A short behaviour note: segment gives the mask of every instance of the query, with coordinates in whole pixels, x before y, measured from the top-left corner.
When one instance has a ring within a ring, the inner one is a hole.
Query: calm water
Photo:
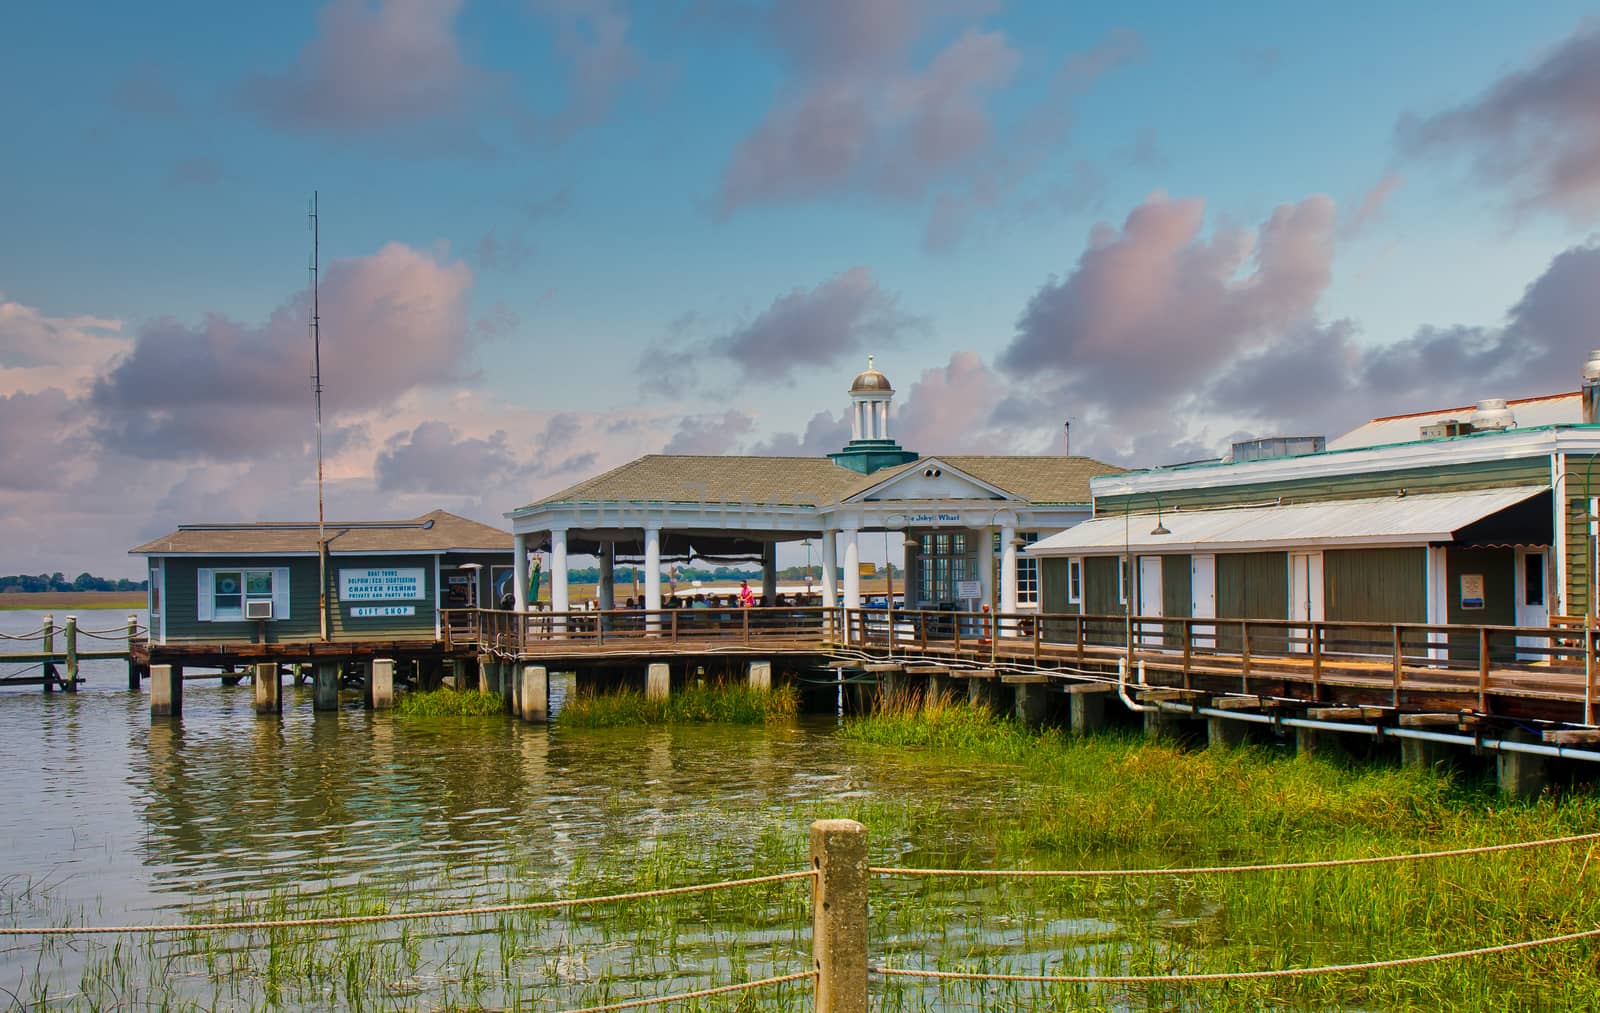
[[[255,716],[251,687],[188,682],[181,722],[150,722],[147,695],[128,693],[122,663],[84,666],[89,683],[76,697],[21,688],[0,693],[0,734],[7,775],[0,783],[0,924],[170,922],[229,915],[268,896],[287,897],[290,914],[391,899],[395,908],[417,909],[628,888],[656,842],[671,842],[659,886],[800,868],[808,820],[877,794],[942,813],[941,846],[960,849],[963,823],[1007,806],[1019,790],[1014,771],[960,767],[845,746],[824,719],[776,729],[549,730],[508,720],[426,721],[365,712],[351,693],[338,713],[314,714],[309,687],[287,687],[282,720]],[[525,1003],[550,1008],[807,968],[810,913],[803,884],[767,890],[753,907],[715,900],[651,926],[578,916],[529,920],[513,946],[458,923],[376,931],[374,938],[420,956],[370,988],[373,1002],[427,1008],[460,999],[474,955],[495,963],[500,979],[526,981]],[[248,976],[240,993],[182,962],[115,989],[80,993],[82,974],[107,957],[109,941],[42,947],[35,939],[0,943],[0,987],[65,1003],[148,1002],[155,983],[203,1006],[254,1006],[264,998]],[[39,624],[33,613],[0,612],[0,630],[19,633]],[[82,612],[84,628],[116,626],[126,614]],[[276,996],[285,1005],[318,1005],[305,992]],[[146,950],[142,959],[158,969],[172,950]],[[504,1001],[503,991],[491,986],[477,1001]],[[619,979],[610,993],[596,991],[606,977]]]

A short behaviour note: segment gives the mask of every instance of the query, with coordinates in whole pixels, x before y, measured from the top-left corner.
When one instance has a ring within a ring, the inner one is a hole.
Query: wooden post
[[[868,976],[867,945],[868,892],[867,828],[854,820],[832,819],[812,822],[810,829],[810,857],[817,874],[813,887],[813,955],[816,974],[815,1003],[816,1013],[866,1013]]]
[[[43,619],[42,652],[47,655],[54,654],[54,626],[53,615],[46,615]],[[42,667],[42,687],[45,694],[53,693],[56,672],[53,662],[46,660]]]
[[[742,619],[742,640],[744,644],[748,645],[750,641],[750,614],[751,610],[749,607],[741,609]]]
[[[368,666],[366,700],[368,707],[375,710],[389,709],[393,706],[394,688],[394,674],[395,662],[391,659],[373,659]]]
[[[1242,692],[1246,695],[1250,694],[1249,682],[1251,659],[1249,629],[1248,620],[1241,620],[1241,674]]]
[[[649,664],[647,668],[646,689],[646,697],[650,700],[666,700],[670,693],[670,668],[668,664],[663,662],[655,662]]]
[[[1320,702],[1321,698],[1322,650],[1322,628],[1320,624],[1314,624],[1309,627],[1310,641],[1309,649],[1311,654],[1313,702]]]
[[[314,667],[314,692],[313,703],[314,711],[336,711],[339,707],[339,691],[340,687],[339,670],[337,663],[328,661],[318,661]]]
[[[1075,613],[1075,636],[1077,660],[1078,665],[1081,670],[1085,660],[1085,625],[1083,613]]]
[[[133,643],[137,634],[138,621],[136,615],[129,614],[127,624],[127,637],[128,659],[127,665],[128,689],[133,692],[138,692],[140,688],[140,673],[133,657]]]
[[[1033,658],[1033,663],[1036,668],[1040,665],[1041,655],[1041,643],[1043,619],[1043,612],[1035,613],[1032,624]]]
[[[1479,713],[1487,713],[1486,703],[1489,680],[1491,655],[1490,650],[1490,630],[1486,627],[1479,627],[1479,654],[1478,709]]]
[[[519,661],[518,668],[519,691],[518,696],[518,713],[522,720],[530,722],[548,722],[548,671],[546,667]]]
[[[70,694],[75,694],[77,690],[79,671],[77,640],[77,617],[69,614],[66,621],[65,641],[66,659],[66,668],[65,691]]]
[[[1182,622],[1182,635],[1183,673],[1184,685],[1186,689],[1191,688],[1191,676],[1193,641],[1192,620],[1185,618]]]
[[[151,717],[180,716],[182,711],[182,698],[183,680],[181,667],[170,665],[152,665],[150,669],[151,694],[150,699]]]
[[[1393,652],[1393,675],[1392,706],[1398,708],[1400,703],[1403,669],[1403,654],[1401,632],[1398,623],[1392,627]]]
[[[254,665],[253,680],[255,712],[259,715],[281,715],[281,680],[278,663],[274,662],[259,662]]]

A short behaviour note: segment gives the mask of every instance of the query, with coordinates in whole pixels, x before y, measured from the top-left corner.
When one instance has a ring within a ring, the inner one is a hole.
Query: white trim
[[[912,476],[923,477],[919,472],[931,468],[936,468],[993,494],[1003,501],[1021,503],[1027,502],[1009,491],[980,479],[935,457],[922,458],[903,467],[894,474],[867,488],[844,498],[842,504],[858,505],[875,495]],[[959,503],[963,500],[938,500],[937,502]]]
[[[1551,475],[1555,571],[1558,578],[1546,589],[1547,607],[1552,615],[1565,615],[1568,595],[1567,581],[1568,567],[1568,535],[1567,526],[1568,506],[1571,496],[1565,453],[1558,453],[1551,456]]]
[[[1067,557],[1067,589],[1066,600],[1068,604],[1081,605],[1083,600],[1083,556],[1078,556]],[[1075,570],[1077,578],[1075,588],[1073,578]]]
[[[316,551],[304,552],[165,552],[131,553],[151,559],[182,558],[243,558],[269,560],[279,558],[316,558]]]
[[[442,588],[441,576],[442,554],[435,554],[434,559],[433,580],[435,592],[434,601],[435,636],[436,641],[442,640]]]

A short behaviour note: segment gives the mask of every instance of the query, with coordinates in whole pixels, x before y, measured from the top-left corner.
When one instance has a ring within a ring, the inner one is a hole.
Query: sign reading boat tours
[[[340,599],[345,602],[368,601],[424,600],[424,570],[420,568],[397,568],[393,569],[340,569]]]

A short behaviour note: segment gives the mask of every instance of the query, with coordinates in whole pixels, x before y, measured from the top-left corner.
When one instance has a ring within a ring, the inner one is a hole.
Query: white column
[[[860,555],[859,538],[859,530],[854,528],[844,528],[843,533],[845,542],[844,577],[844,599],[843,604],[846,609],[857,609],[861,607],[859,559]]]
[[[1018,560],[1015,527],[1011,525],[1003,525],[1001,529],[1001,571],[1000,612],[1008,614],[1017,612],[1017,583]],[[1015,635],[1015,620],[1007,620],[1001,630],[1001,634],[1009,636]]]
[[[851,419],[852,439],[857,440],[862,438],[862,421],[861,402],[852,402],[851,407]]]
[[[656,528],[646,528],[644,533],[645,539],[645,562],[642,576],[645,582],[644,597],[647,614],[647,629],[659,629],[660,621],[658,616],[648,614],[661,609],[661,586],[660,582],[661,568],[660,530]]]
[[[615,542],[602,543],[598,561],[598,571],[597,596],[599,608],[603,610],[610,610],[615,607],[614,578]]]
[[[513,581],[514,609],[519,612],[526,611],[528,602],[528,578],[529,574],[527,544],[527,537],[525,533],[514,534],[514,572]]]
[[[877,425],[877,439],[888,439],[888,417],[889,401],[882,401],[877,404],[877,412],[878,416]]]
[[[976,558],[980,583],[980,595],[979,610],[986,604],[993,610],[996,605],[994,593],[994,571],[993,528],[985,527],[978,530],[979,543]]]
[[[567,541],[567,529],[552,529],[550,533],[552,600],[552,612],[566,612],[569,608]]]
[[[823,532],[821,543],[822,560],[821,558],[822,578],[821,583],[822,607],[833,608],[838,604],[837,549],[836,542],[838,531],[829,530]]]
[[[763,546],[762,561],[762,594],[769,606],[775,603],[777,592],[776,542],[765,542]]]

